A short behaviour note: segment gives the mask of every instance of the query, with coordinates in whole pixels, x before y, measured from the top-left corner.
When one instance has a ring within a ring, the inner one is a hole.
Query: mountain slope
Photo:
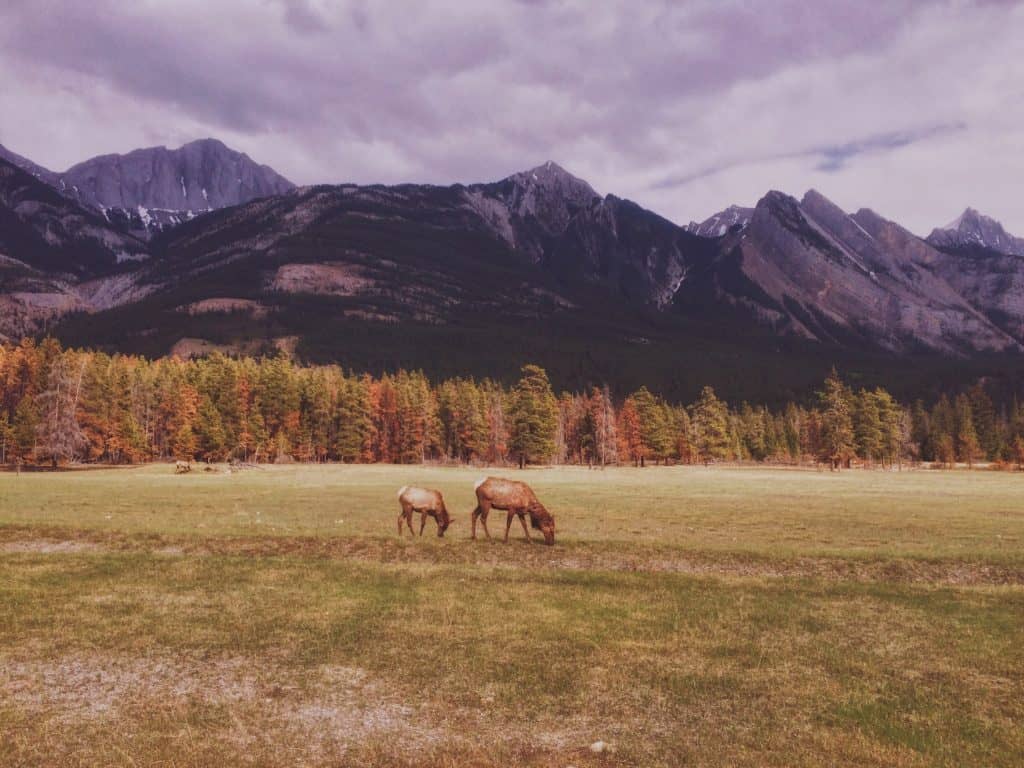
[[[465,324],[475,318],[512,322],[528,320],[606,327],[605,319],[617,314],[619,336],[642,336],[656,315],[746,332],[757,326],[764,332],[853,349],[922,350],[958,355],[1019,349],[1018,336],[962,297],[938,271],[943,255],[899,227],[865,210],[851,217],[817,192],[808,192],[801,201],[773,191],[760,200],[745,228],[736,227],[720,238],[700,237],[630,202],[609,195],[601,198],[590,186],[551,162],[494,183],[445,187],[424,185],[312,187],[254,201],[185,223],[154,241],[155,260],[141,268],[135,279],[149,291],[149,313],[160,313],[163,328],[180,327],[181,315],[230,308],[274,319],[277,335],[305,337],[310,329],[300,317],[314,304],[322,315],[392,323]],[[152,320],[137,312],[147,326],[134,332],[153,334]]]
[[[56,184],[57,174],[12,151],[0,144],[0,159],[5,161],[26,172],[40,180],[52,186]]]
[[[906,239],[883,231],[880,218],[874,235],[857,217],[852,218],[813,189],[800,201],[778,192],[771,192],[759,202],[746,229],[723,238],[721,256],[696,285],[714,293],[720,301],[781,333],[847,346],[879,347],[895,352],[926,348],[947,354],[1018,349],[1018,343],[993,324],[929,269],[928,258],[935,251],[906,232]],[[693,299],[693,286],[676,299],[679,304]]]
[[[148,248],[138,240],[115,229],[99,215],[57,193],[51,186],[4,160],[0,160],[0,335],[11,337],[34,332],[68,312],[104,308],[132,297],[132,278],[128,275],[138,262],[149,257]]]

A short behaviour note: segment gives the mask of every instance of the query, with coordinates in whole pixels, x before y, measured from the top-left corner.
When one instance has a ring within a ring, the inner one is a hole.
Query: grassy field
[[[137,469],[0,475],[0,765],[224,766],[229,765],[567,766],[792,765],[1020,766],[1024,756],[1024,476],[991,472],[825,472],[727,468],[559,469],[502,473],[527,478],[557,518],[557,546],[525,545],[515,526],[511,544],[468,541],[473,483],[481,470],[376,466],[282,467],[176,476],[168,465]],[[446,538],[398,539],[396,490],[407,482],[440,488],[456,518]],[[494,513],[490,533],[501,539],[505,518]]]

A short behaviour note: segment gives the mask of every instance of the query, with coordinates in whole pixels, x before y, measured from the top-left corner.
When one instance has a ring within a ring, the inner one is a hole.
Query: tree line
[[[284,356],[253,358],[214,354],[200,359],[148,358],[63,348],[56,340],[0,345],[0,463],[63,464],[73,462],[128,464],[167,459],[260,462],[350,462],[567,463],[595,465],[665,463],[706,463],[731,460],[794,463],[820,462],[838,468],[859,464],[888,467],[925,461],[944,466],[986,460],[1020,468],[1024,465],[1024,409],[1017,401],[997,407],[981,385],[931,404],[898,402],[884,388],[852,390],[834,370],[808,404],[792,403],[777,411],[746,403],[731,408],[707,386],[692,405],[670,403],[643,387],[619,400],[605,387],[556,395],[543,368],[527,365],[511,388],[489,379],[457,378],[433,384],[422,372],[401,371],[376,377],[331,366],[301,366]]]

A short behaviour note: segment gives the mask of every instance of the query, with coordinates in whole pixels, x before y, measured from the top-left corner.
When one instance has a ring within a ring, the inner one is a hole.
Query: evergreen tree
[[[970,468],[983,454],[982,448],[974,425],[971,401],[967,396],[962,394],[956,400],[955,406],[956,442],[956,454],[960,461],[967,463]]]
[[[671,424],[667,418],[663,403],[657,398],[645,387],[641,387],[631,398],[637,414],[643,443],[645,447],[644,457],[651,457],[657,461],[661,461],[667,458],[673,450],[674,446],[673,434],[670,428]]]
[[[731,442],[727,409],[724,403],[718,399],[711,387],[705,386],[702,391],[700,397],[693,407],[692,423],[697,453],[700,459],[706,465],[712,461],[728,458]]]
[[[12,428],[13,440],[13,453],[15,460],[24,461],[32,457],[35,449],[37,433],[38,417],[33,397],[26,396],[21,399],[15,410]]]
[[[1013,445],[1013,459],[1015,462],[1018,470],[1024,470],[1024,436],[1019,435],[1014,438]]]
[[[510,440],[510,449],[517,458],[521,467],[526,464],[547,461],[553,454],[555,449],[554,440],[558,417],[558,407],[545,370],[533,364],[522,367],[522,377],[514,388],[510,400],[509,416],[511,421]]]
[[[59,461],[71,460],[80,448],[84,447],[86,441],[78,421],[78,405],[86,359],[72,360],[70,354],[56,352],[51,359],[47,376],[46,388],[37,395],[37,452],[41,457],[49,459],[55,468]]]
[[[852,399],[853,409],[852,416],[856,453],[866,461],[875,461],[881,457],[883,450],[883,425],[878,401],[873,393],[862,390]]]
[[[922,400],[918,399],[912,407],[910,415],[910,442],[915,448],[915,453],[918,458],[931,461],[934,457],[932,450],[930,416],[925,408]]]
[[[647,454],[647,448],[644,443],[640,423],[640,418],[633,398],[629,397],[625,401],[619,413],[617,428],[619,439],[619,454],[626,456],[636,466],[642,466]]]
[[[955,451],[956,415],[952,404],[947,396],[943,394],[932,410],[930,421],[931,428],[929,434],[930,444],[928,453],[932,460],[951,465],[955,462]],[[953,458],[950,458],[949,449],[952,445]]]
[[[197,412],[194,435],[196,447],[199,457],[208,462],[218,461],[226,457],[227,451],[227,439],[220,414],[209,397],[204,395]],[[188,453],[187,446],[184,442],[181,446],[184,453]],[[187,434],[182,439],[187,441]]]
[[[971,388],[967,394],[971,409],[972,421],[976,434],[981,454],[992,460],[997,459],[1003,446],[1003,437],[1000,432],[997,419],[996,410],[992,401],[982,386],[978,384]]]
[[[851,412],[850,395],[834,367],[825,382],[824,388],[819,394],[821,410],[820,421],[820,436],[819,455],[821,459],[828,462],[833,470],[848,464],[855,451],[854,433]]]

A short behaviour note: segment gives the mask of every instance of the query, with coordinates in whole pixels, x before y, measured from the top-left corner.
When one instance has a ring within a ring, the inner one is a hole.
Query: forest
[[[900,403],[883,388],[852,390],[834,370],[813,397],[775,409],[751,403],[727,404],[706,386],[693,404],[671,403],[644,387],[619,398],[607,386],[556,395],[543,368],[527,364],[512,387],[488,379],[454,378],[434,383],[421,372],[404,370],[376,377],[335,366],[300,366],[285,356],[232,357],[217,353],[199,359],[149,358],[64,348],[55,339],[0,345],[0,463],[11,465],[128,464],[175,459],[188,461],[406,463],[634,465],[739,461],[826,465],[835,469],[853,466],[892,467],[928,462],[933,466],[989,462],[998,467],[1020,470],[1024,464],[1024,409],[1018,401],[996,403],[981,383],[930,402]]]

